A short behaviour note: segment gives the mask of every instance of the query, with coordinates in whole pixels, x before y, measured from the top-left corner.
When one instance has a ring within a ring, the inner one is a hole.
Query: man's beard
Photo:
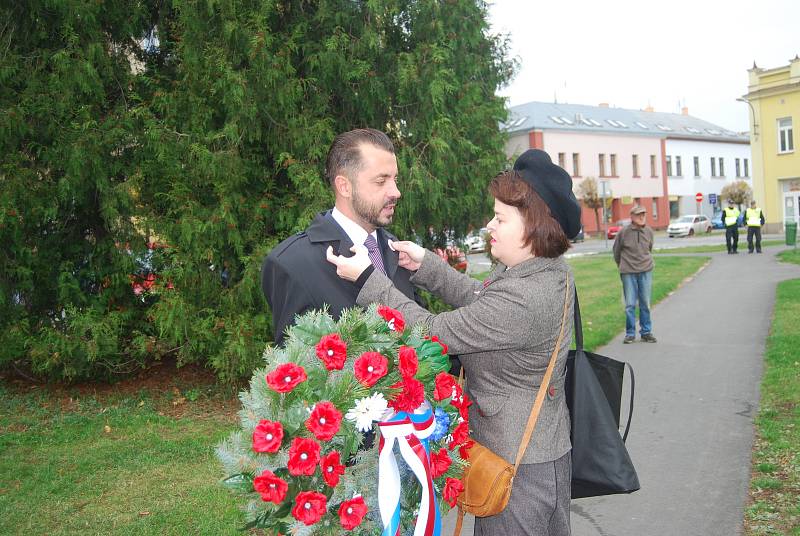
[[[375,204],[371,205],[359,195],[358,190],[354,187],[352,200],[354,213],[364,222],[376,227],[383,227],[391,223],[393,218],[393,214],[387,217],[382,217],[381,212],[386,206],[396,204],[396,199],[391,199],[387,202],[382,204]]]

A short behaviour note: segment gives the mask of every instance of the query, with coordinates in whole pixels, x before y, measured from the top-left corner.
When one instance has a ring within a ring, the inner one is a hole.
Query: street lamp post
[[[758,140],[758,125],[756,122],[755,110],[752,104],[748,99],[743,97],[735,99],[737,101],[746,103],[750,107],[753,120],[753,135],[754,139]]]

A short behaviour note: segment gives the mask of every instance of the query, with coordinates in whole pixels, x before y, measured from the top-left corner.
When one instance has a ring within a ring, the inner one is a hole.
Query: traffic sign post
[[[701,215],[701,204],[703,200],[703,196],[702,192],[698,192],[697,194],[696,192],[695,198],[697,205],[697,213]]]
[[[710,193],[708,197],[709,203],[710,204],[714,207],[717,203],[717,194],[713,193]]]

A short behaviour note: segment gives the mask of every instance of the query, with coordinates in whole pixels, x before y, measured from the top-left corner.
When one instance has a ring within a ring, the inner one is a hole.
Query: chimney
[[[683,116],[687,116],[689,115],[689,111],[688,107],[685,106],[681,108],[681,113]]]
[[[609,108],[609,103],[605,102],[600,102],[598,106],[602,108]]]
[[[653,112],[655,111],[653,107],[650,105],[649,105],[643,110],[646,112]]]

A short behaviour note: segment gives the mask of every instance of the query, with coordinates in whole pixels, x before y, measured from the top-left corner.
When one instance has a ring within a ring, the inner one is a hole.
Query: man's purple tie
[[[375,238],[370,233],[364,242],[364,246],[367,248],[369,257],[374,267],[386,276],[386,271],[384,265],[381,252],[378,244]]]

